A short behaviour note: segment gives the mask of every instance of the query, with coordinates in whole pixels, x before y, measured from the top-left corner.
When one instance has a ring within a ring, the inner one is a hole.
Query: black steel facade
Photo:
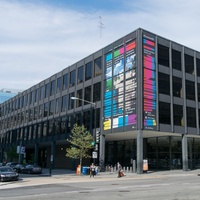
[[[49,167],[52,160],[55,168],[72,168],[76,167],[76,162],[65,157],[66,142],[74,123],[84,124],[95,137],[95,131],[100,131],[101,135],[99,149],[99,160],[101,165],[110,164],[114,165],[119,160],[125,165],[131,165],[131,159],[137,159],[137,172],[142,174],[142,164],[143,158],[148,158],[150,168],[162,168],[166,169],[179,168],[185,170],[189,168],[198,167],[199,163],[200,139],[199,135],[200,103],[200,53],[182,45],[141,29],[137,30],[131,33],[58,73],[32,87],[0,105],[0,156],[0,161],[11,159],[9,151],[20,145],[26,146],[26,162],[33,160],[45,167]],[[96,104],[95,111],[93,106],[82,101],[72,101],[70,97],[77,97]]]

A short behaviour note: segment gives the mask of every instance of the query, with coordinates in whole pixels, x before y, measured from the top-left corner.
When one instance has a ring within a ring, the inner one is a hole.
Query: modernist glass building
[[[1,89],[0,92],[0,104],[3,103],[3,102],[8,100],[21,92],[22,91],[19,91],[11,89]]]
[[[123,37],[109,45],[41,82],[0,105],[0,160],[9,159],[8,153],[10,149],[21,145],[25,146],[26,150],[25,158],[28,163],[31,159],[45,167],[49,167],[51,160],[55,168],[76,168],[75,160],[67,159],[65,150],[68,145],[67,140],[74,123],[83,124],[88,128],[95,137],[96,132],[100,132],[100,144],[98,148],[98,161],[101,166],[114,165],[119,161],[125,166],[131,166],[131,161],[136,159],[137,167],[137,173],[143,173],[143,159],[148,159],[149,169],[181,169],[186,170],[200,167],[200,82],[200,53],[187,47],[154,34],[141,28]],[[95,108],[92,104],[79,100],[72,100],[71,96],[95,103]]]

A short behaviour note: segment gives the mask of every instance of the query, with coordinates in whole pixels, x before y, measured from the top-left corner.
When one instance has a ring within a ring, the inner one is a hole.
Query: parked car
[[[4,167],[0,167],[0,180],[1,182],[6,181],[17,181],[19,178],[19,174],[14,171],[13,170],[12,168],[7,166],[2,166]]]
[[[18,164],[14,166],[13,169],[14,171],[18,173],[22,173],[22,169],[26,168],[24,167],[26,166],[22,164]]]
[[[22,173],[29,174],[41,174],[42,172],[42,168],[40,166],[36,165],[29,165],[31,164],[27,165],[21,170]]]
[[[10,162],[6,163],[6,166],[8,166],[12,168],[16,166],[18,163],[14,162]]]

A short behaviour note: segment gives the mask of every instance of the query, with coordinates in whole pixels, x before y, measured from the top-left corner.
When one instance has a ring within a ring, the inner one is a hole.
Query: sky
[[[0,89],[7,88],[23,90],[27,89],[84,58],[122,37],[139,28],[145,29],[158,35],[184,45],[195,50],[200,51],[200,28],[199,24],[200,14],[199,10],[200,4],[200,0],[107,0],[0,0]],[[100,30],[100,21],[103,26]]]

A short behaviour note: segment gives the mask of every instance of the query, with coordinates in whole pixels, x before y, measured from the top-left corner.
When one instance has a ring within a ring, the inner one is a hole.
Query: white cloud
[[[196,0],[187,1],[183,0],[172,0],[164,1],[158,0],[124,1],[127,7],[127,11],[117,11],[101,10],[90,13],[88,11],[82,12],[65,8],[58,8],[45,5],[23,4],[18,1],[6,1],[0,0],[0,67],[1,71],[0,88],[11,88],[26,89],[56,73],[114,41],[140,27],[148,30],[152,32],[195,49],[200,50],[198,42],[200,38],[199,31],[198,21],[200,13],[198,10],[200,3]],[[105,28],[102,31],[102,37],[100,40],[98,24],[100,14],[102,17]]]

